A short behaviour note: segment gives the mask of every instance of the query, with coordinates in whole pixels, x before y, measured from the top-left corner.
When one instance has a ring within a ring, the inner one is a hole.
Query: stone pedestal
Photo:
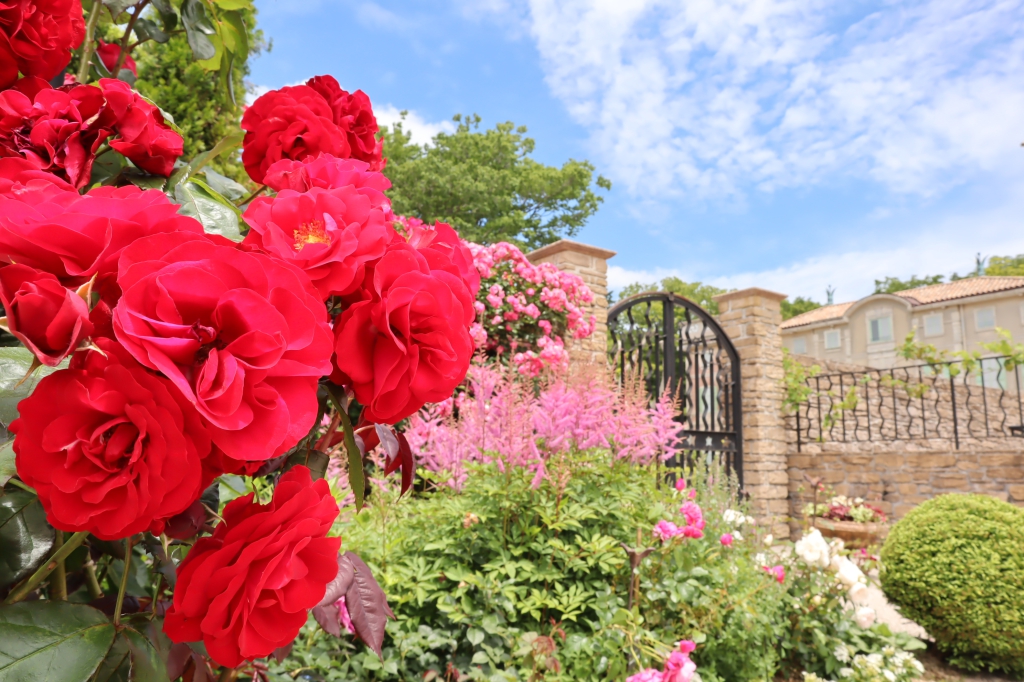
[[[781,408],[783,401],[783,376],[780,304],[785,295],[758,288],[749,288],[716,296],[721,312],[718,319],[740,356],[741,368],[743,420],[743,465],[745,485],[759,523],[770,527],[776,538],[789,537],[789,528],[785,519],[789,514],[788,491],[789,481],[787,461],[788,447]]]
[[[607,293],[607,261],[614,256],[616,252],[577,242],[563,239],[527,254],[527,258],[534,264],[551,263],[563,271],[579,275],[593,292],[594,300],[587,313],[594,315],[596,322],[594,333],[588,339],[576,340],[566,339],[573,362],[606,363],[607,325],[608,302]]]

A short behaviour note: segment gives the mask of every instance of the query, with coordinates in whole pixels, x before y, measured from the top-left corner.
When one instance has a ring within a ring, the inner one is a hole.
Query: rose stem
[[[235,205],[239,207],[243,206],[251,201],[268,189],[266,185],[261,185],[261,186],[241,201]]]
[[[130,536],[125,539],[126,549],[122,575],[119,590],[116,601],[113,622],[115,626],[119,625],[123,603],[127,585],[131,559],[133,542],[133,537]]]
[[[35,490],[16,478],[12,478],[7,482],[23,490],[32,494],[37,494]]]
[[[67,601],[67,595],[66,572],[64,560],[62,559],[57,562],[53,577],[50,582],[50,594],[51,600]],[[55,546],[59,549],[64,543],[64,533],[57,529]]]
[[[125,62],[128,55],[128,46],[131,34],[138,19],[145,8],[149,4],[149,0],[144,0],[137,4],[134,11],[131,16],[125,30],[120,46],[120,52],[116,66],[111,75],[116,79]]]
[[[94,33],[100,17],[101,12],[104,6],[103,2],[99,0],[94,0],[93,6],[89,15],[79,68],[76,80],[82,84],[88,83],[89,73],[89,69],[94,50]]]
[[[237,678],[240,670],[234,669],[225,669],[218,678],[218,682],[234,682]]]
[[[31,577],[8,596],[4,603],[11,604],[21,601],[56,569],[58,563],[63,561],[69,554],[82,544],[88,535],[87,530],[73,534],[70,539],[63,543],[51,558],[46,563],[39,567]]]
[[[90,558],[85,562],[86,583],[89,594],[92,599],[97,599],[104,596],[98,580],[94,561]]]

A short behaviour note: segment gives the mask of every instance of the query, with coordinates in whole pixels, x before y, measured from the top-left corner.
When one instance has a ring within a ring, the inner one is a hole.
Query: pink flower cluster
[[[578,339],[589,337],[594,331],[594,317],[585,315],[584,307],[593,301],[593,294],[579,276],[561,271],[550,263],[532,264],[520,250],[512,244],[501,242],[488,246],[469,243],[477,270],[483,280],[476,306],[479,327],[474,327],[474,341],[491,357],[509,357],[519,373],[534,378],[545,370],[564,371],[568,366],[567,338]]]
[[[659,521],[652,529],[652,534],[663,542],[679,536],[695,539],[701,539],[704,535],[705,522],[701,507],[695,502],[691,500],[684,503],[678,512],[687,520],[685,526],[679,526],[670,521],[664,520]]]
[[[696,664],[690,659],[689,654],[695,650],[696,646],[694,642],[689,640],[683,640],[677,644],[677,649],[672,652],[666,660],[662,672],[652,668],[646,669],[626,679],[626,682],[690,682],[693,678],[696,671]]]
[[[413,416],[405,434],[421,465],[430,470],[447,474],[446,484],[457,489],[465,482],[465,462],[495,462],[501,467],[522,467],[534,472],[537,486],[545,475],[545,462],[554,453],[597,449],[608,449],[614,458],[644,464],[672,458],[681,449],[672,401],[667,396],[650,408],[642,396],[629,391],[619,392],[604,379],[593,376],[562,376],[553,378],[537,392],[514,372],[489,364],[475,364],[467,375],[468,389],[451,401],[432,406]]]

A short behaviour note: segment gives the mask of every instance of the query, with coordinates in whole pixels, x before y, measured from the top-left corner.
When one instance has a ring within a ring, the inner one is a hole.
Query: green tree
[[[801,297],[797,297],[791,301],[788,298],[781,301],[781,307],[782,319],[785,320],[821,307],[821,304],[809,298]]]
[[[990,258],[984,272],[987,276],[1024,276],[1024,254],[1014,256],[994,256]]]
[[[712,298],[729,290],[720,288],[700,282],[686,282],[679,278],[673,276],[662,279],[660,283],[645,284],[641,283],[635,283],[622,288],[619,298],[621,300],[640,293],[660,291],[666,291],[680,295],[696,303],[701,307],[714,315],[719,314],[719,306]]]
[[[912,275],[910,279],[904,280],[894,277],[887,277],[881,280],[875,280],[875,289],[874,293],[887,293],[891,294],[899,291],[923,287],[938,284],[943,282],[945,278],[943,275],[935,275],[920,277]]]
[[[439,133],[427,147],[413,144],[401,121],[383,131],[384,153],[389,160],[384,172],[394,185],[389,194],[396,213],[416,217],[428,222],[439,220],[452,224],[464,238],[481,243],[508,241],[529,250],[577,233],[604,200],[594,189],[610,190],[611,182],[599,175],[595,179],[594,168],[588,161],[569,160],[559,168],[542,164],[531,158],[535,145],[534,140],[525,136],[527,129],[509,122],[497,124],[493,129],[481,130],[479,116],[454,116],[458,125],[454,133]]]
[[[167,42],[162,44],[151,41],[139,45],[132,53],[138,64],[138,79],[135,84],[140,93],[156,103],[171,116],[183,135],[185,145],[182,159],[191,159],[199,153],[210,149],[220,140],[238,128],[246,91],[244,80],[249,72],[248,61],[236,60],[232,66],[231,86],[234,93],[235,103],[224,96],[224,86],[217,71],[208,71],[195,59],[184,32],[171,34]],[[249,186],[254,187],[242,167],[240,154],[220,156],[210,164],[215,170]],[[264,42],[262,31],[256,29],[256,14],[254,10],[245,13],[250,58],[269,46]]]

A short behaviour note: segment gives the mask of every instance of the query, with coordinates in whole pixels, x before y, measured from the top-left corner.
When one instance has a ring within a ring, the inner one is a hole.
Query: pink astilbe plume
[[[552,377],[537,390],[535,383],[523,378],[515,369],[477,362],[467,375],[466,390],[456,396],[454,414],[445,414],[430,406],[411,418],[406,435],[423,468],[444,474],[445,484],[459,490],[466,478],[466,462],[491,462],[504,471],[506,467],[525,468],[534,474],[533,483],[537,487],[546,474],[546,460],[553,455],[598,449],[608,450],[613,457],[642,465],[673,457],[679,451],[678,425],[673,419],[675,404],[667,395],[651,407],[641,391],[618,389],[607,376],[592,371]]]

